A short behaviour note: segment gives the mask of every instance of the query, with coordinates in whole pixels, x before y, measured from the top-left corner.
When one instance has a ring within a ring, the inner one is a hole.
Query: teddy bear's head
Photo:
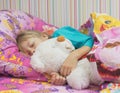
[[[32,66],[36,71],[41,72],[45,72],[49,73],[54,72],[58,72],[60,68],[64,61],[68,56],[74,49],[74,47],[70,41],[64,37],[63,36],[59,36],[59,37],[52,38],[45,41],[41,43],[40,44],[36,49],[36,50],[32,56],[31,58],[31,62],[30,62]]]
[[[59,37],[52,38],[45,41],[39,44],[40,45],[36,48],[35,52],[39,51],[45,54],[48,53],[54,55],[57,53],[55,52],[59,53],[63,52],[64,54],[68,54],[74,50],[75,49],[70,40],[69,40],[63,36],[57,36]]]
[[[53,47],[57,47],[66,52],[69,53],[74,50],[74,47],[70,41],[63,36],[58,36],[60,37],[55,38],[55,46]]]
[[[46,50],[53,51],[57,50],[58,52],[58,50],[64,52],[68,54],[69,53],[75,49],[70,40],[69,40],[63,36],[57,36],[59,37],[52,38],[45,41],[41,43],[40,44],[38,47],[39,49],[43,49],[40,51],[44,51],[44,48]]]

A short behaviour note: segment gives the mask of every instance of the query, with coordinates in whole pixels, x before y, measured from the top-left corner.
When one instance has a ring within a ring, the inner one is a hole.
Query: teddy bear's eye
[[[104,22],[107,24],[110,24],[111,22],[112,21],[108,20]]]

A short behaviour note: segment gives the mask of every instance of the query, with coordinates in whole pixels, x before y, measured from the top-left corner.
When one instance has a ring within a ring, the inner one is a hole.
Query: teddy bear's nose
[[[65,40],[64,36],[59,36],[58,38],[57,36],[57,41],[60,42],[66,41]]]

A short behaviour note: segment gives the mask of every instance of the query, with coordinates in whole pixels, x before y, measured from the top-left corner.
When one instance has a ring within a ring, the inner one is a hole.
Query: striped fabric
[[[120,0],[0,0],[0,9],[10,9],[21,10],[29,13],[33,15],[37,16],[47,22],[51,24],[53,24],[59,27],[67,25],[73,26],[73,27],[77,28],[89,18],[91,12],[106,13],[110,15],[119,19],[120,19]]]

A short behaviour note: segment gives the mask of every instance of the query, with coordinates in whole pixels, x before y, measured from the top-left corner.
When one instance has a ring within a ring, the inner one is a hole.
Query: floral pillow
[[[85,34],[90,35],[94,38],[95,44],[99,42],[99,39],[98,34],[102,33],[102,32],[115,27],[119,27],[120,25],[120,20],[117,19],[107,14],[103,13],[96,13],[94,12],[90,14],[90,18],[83,24],[80,26],[79,31],[80,31]]]
[[[83,33],[89,35],[94,36],[93,30],[94,28],[94,24],[92,18],[91,17],[83,24],[82,24],[78,30]]]
[[[30,60],[31,59],[18,51],[18,48],[16,44],[16,38],[18,33],[23,30],[33,30],[42,31],[49,27],[48,35],[49,34],[51,34],[54,28],[57,28],[53,25],[48,24],[42,20],[27,13],[21,11],[5,10],[1,10],[0,13],[0,74],[7,75],[7,76],[22,77],[37,80],[46,80],[46,77],[43,75],[34,71],[31,67],[29,63]]]
[[[117,83],[117,79],[119,82],[120,75],[119,70],[120,72],[120,27],[116,27],[105,31],[100,34],[99,35],[100,39],[101,37],[101,43],[99,43],[97,49],[96,47],[95,56],[98,61],[99,67],[98,65],[98,69],[100,73],[100,74],[102,77],[103,78],[108,81],[116,81]]]
[[[120,74],[119,75],[120,67],[120,61],[119,63],[120,57],[120,25],[120,21],[113,17],[106,14],[100,13],[102,14],[95,13],[91,13],[90,17],[86,23],[82,25],[81,26],[79,30],[84,33],[93,36],[95,41],[93,48],[89,54],[87,56],[88,60],[92,62],[97,62],[98,70],[102,78],[107,81],[116,81],[117,83],[117,79],[119,82]]]

